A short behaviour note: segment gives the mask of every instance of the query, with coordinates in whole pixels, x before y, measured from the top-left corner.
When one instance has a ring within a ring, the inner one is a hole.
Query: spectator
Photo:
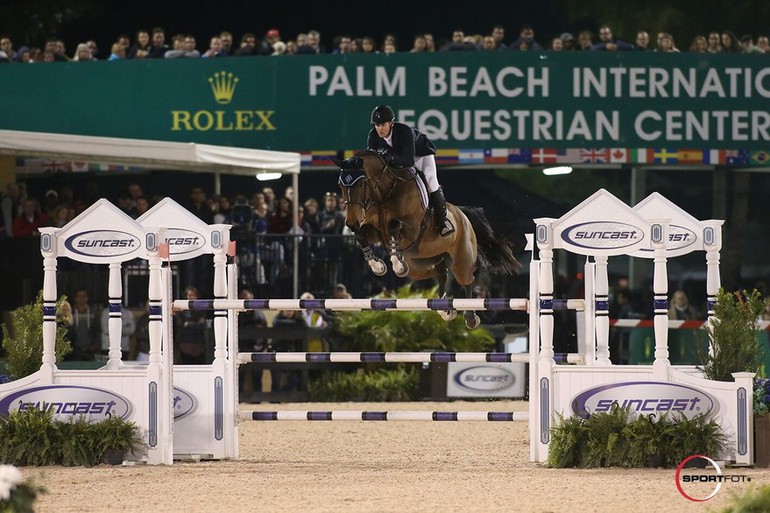
[[[13,237],[13,223],[20,211],[21,199],[21,190],[17,183],[11,182],[6,185],[5,192],[0,200],[0,239]]]
[[[413,46],[409,53],[422,53],[426,52],[427,44],[425,38],[422,34],[419,34],[414,37]]]
[[[376,45],[375,40],[369,36],[365,36],[362,40],[362,44],[361,49],[362,53],[377,53],[375,49]]]
[[[57,327],[62,327],[66,329],[66,338],[70,343],[71,349],[75,338],[73,310],[71,304],[65,300],[61,304],[56,316]],[[73,353],[71,351],[68,356]]]
[[[273,51],[271,55],[274,56],[281,56],[286,54],[287,52],[287,44],[286,44],[281,41],[278,41],[273,44]]]
[[[276,43],[283,43],[284,48],[286,44],[282,42],[280,33],[278,29],[272,28],[267,31],[264,39],[261,44],[260,54],[265,55],[270,55],[275,51],[275,47]]]
[[[166,58],[198,58],[202,55],[200,53],[196,48],[196,40],[194,36],[188,35],[177,34],[172,39],[173,48],[167,51],[164,56]]]
[[[476,50],[475,45],[465,42],[465,35],[463,30],[458,28],[454,30],[452,34],[451,41],[446,45],[442,49],[442,51],[463,51]]]
[[[16,53],[15,61],[19,63],[30,63],[32,60],[32,53],[30,48],[26,46],[22,46]]]
[[[687,296],[685,292],[681,290],[674,291],[671,301],[671,304],[669,308],[668,315],[669,319],[676,320],[695,320],[699,318],[698,314],[694,308],[690,304]]]
[[[285,48],[285,54],[290,55],[296,55],[297,51],[297,45],[295,41],[286,41]],[[274,45],[274,51],[273,55],[276,55],[276,49]],[[278,44],[277,42],[276,45]]]
[[[721,41],[721,37],[719,32],[710,32],[708,38],[708,45],[707,52],[713,54],[722,52]]]
[[[764,53],[770,53],[770,44],[768,41],[768,37],[766,36],[760,36],[757,38],[757,42],[756,44],[757,48],[761,50]]]
[[[693,40],[690,46],[689,51],[695,53],[708,53],[708,42],[706,38],[701,35],[697,35]]]
[[[498,50],[497,43],[493,36],[486,36],[483,38],[482,49],[484,51],[494,51]]]
[[[252,56],[259,55],[259,51],[257,45],[256,36],[252,33],[244,33],[241,39],[240,46],[234,53],[235,56]]]
[[[275,212],[276,206],[276,196],[274,190],[270,187],[264,187],[262,191],[264,199],[264,203],[266,204],[268,213],[271,215]]]
[[[361,40],[362,39],[358,38],[351,39],[349,50],[350,48],[350,53],[360,53],[361,49]]]
[[[121,308],[121,320],[122,318],[120,347],[123,360],[128,360],[130,351],[131,339],[136,330],[136,325],[134,316],[131,310],[127,308]],[[102,352],[108,352],[110,348],[110,339],[109,320],[111,315],[110,308],[103,308],[101,315],[101,346]]]
[[[150,203],[147,197],[143,196],[140,196],[135,199],[135,211],[137,218],[142,216],[148,211],[150,207]]]
[[[12,47],[12,40],[7,36],[4,35],[0,37],[0,50],[5,54],[5,58],[11,61],[16,60],[16,53]]]
[[[85,61],[90,61],[95,60],[91,54],[91,50],[86,43],[80,43],[77,47],[74,55],[73,56],[72,61],[80,62]]]
[[[221,50],[222,56],[230,56],[233,50],[232,47],[233,41],[233,37],[231,33],[227,31],[222,31],[219,36],[221,43]]]
[[[589,30],[582,30],[578,35],[578,50],[583,51],[591,51],[593,44],[593,33]]]
[[[535,40],[535,33],[533,28],[529,25],[523,25],[520,30],[518,38],[509,45],[509,49],[514,50],[534,50],[541,51],[544,49]]]
[[[754,45],[754,41],[752,35],[745,35],[741,37],[740,42],[742,49],[742,53],[764,53],[764,50],[761,49]]]
[[[152,30],[152,35],[151,37],[152,41],[147,53],[146,58],[156,59],[160,59],[164,58],[166,53],[169,49],[169,47],[165,42],[165,32],[161,27],[157,27]]]
[[[668,33],[660,33],[658,39],[658,47],[656,50],[657,52],[668,53],[679,53],[679,51],[676,47],[672,36]]]
[[[264,352],[268,350],[268,340],[264,338],[257,338],[250,330],[267,327],[267,321],[263,311],[254,309],[238,312],[238,328],[239,332],[238,345],[239,352],[247,353],[256,352]],[[239,366],[239,392],[243,392],[244,380],[248,368],[248,373],[251,378],[253,391],[261,391],[262,377],[262,370],[246,364]],[[239,299],[246,300],[254,299],[254,294],[248,289],[242,289],[239,294]]]
[[[639,31],[636,36],[635,42],[635,46],[636,50],[643,51],[650,51],[649,45],[650,41],[649,34],[645,31]]]
[[[427,33],[423,34],[424,38],[425,38],[426,44],[426,51],[429,52],[434,52],[436,51],[436,47],[434,37],[432,33]]]
[[[50,225],[54,227],[62,228],[74,218],[74,210],[66,205],[60,204],[55,209],[50,219]]]
[[[560,35],[561,42],[562,40],[563,51],[575,51],[575,38],[570,32],[565,32]]]
[[[47,225],[48,219],[47,215],[41,211],[38,201],[33,198],[27,198],[22,203],[20,212],[17,218],[13,221],[12,228],[12,235],[17,238],[37,236],[40,236],[39,228]]]
[[[175,339],[179,348],[180,358],[180,363],[185,364],[206,364],[206,332],[208,321],[206,312],[198,310],[184,310],[174,314]],[[193,286],[188,286],[184,292],[185,299],[190,300],[198,299],[198,290]]]
[[[55,210],[59,204],[59,199],[58,194],[55,190],[51,189],[45,193],[43,201],[42,210],[50,220],[51,216],[52,217]]]
[[[350,44],[351,40],[350,36],[346,35],[342,35],[335,38],[334,47],[332,51],[333,54],[346,54],[350,53]]]
[[[91,52],[91,56],[93,60],[98,60],[98,47],[95,41],[93,40],[89,40],[85,42]]]
[[[491,35],[495,42],[495,48],[502,50],[508,48],[504,43],[505,34],[505,30],[503,26],[498,24],[494,26],[492,30]]]
[[[561,38],[557,37],[552,39],[551,44],[549,49],[552,51],[563,51],[563,42]]]
[[[346,285],[339,283],[335,285],[333,292],[332,298],[337,299],[352,299],[352,295],[348,291]]]
[[[122,44],[117,42],[112,45],[111,49],[111,53],[107,60],[111,61],[118,60],[123,60],[127,58],[126,49]]]
[[[136,41],[134,46],[132,46],[128,53],[128,59],[143,59],[148,56],[150,49],[150,40],[149,31],[141,29],[136,32]]]
[[[721,35],[721,40],[722,52],[727,53],[741,53],[742,49],[741,45],[734,33],[730,31],[723,31]]]
[[[209,49],[204,52],[201,57],[206,58],[223,57],[228,55],[222,50],[222,46],[221,39],[217,36],[211,37]]]
[[[600,42],[591,46],[591,51],[622,51],[633,50],[633,45],[621,40],[614,38],[611,28],[606,25],[602,25],[599,30],[599,34]]]
[[[99,307],[90,303],[88,292],[84,289],[77,289],[74,294],[73,313],[73,331],[74,337],[72,341],[73,352],[70,355],[70,359],[77,360],[92,361],[99,350],[101,342],[101,328]]]

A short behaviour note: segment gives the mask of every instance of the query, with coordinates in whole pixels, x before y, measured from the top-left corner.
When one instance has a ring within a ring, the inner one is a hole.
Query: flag
[[[704,153],[702,150],[686,149],[681,149],[677,151],[678,155],[678,164],[702,164],[704,161]]]
[[[652,163],[668,164],[678,164],[678,154],[676,151],[664,149],[654,149],[652,154],[653,158]]]
[[[520,163],[521,164],[530,164],[532,161],[532,150],[527,148],[528,149],[509,149],[508,151],[507,162],[510,164]]]
[[[532,155],[532,164],[543,164],[558,163],[558,150],[551,148],[542,148],[533,150]]]
[[[459,149],[459,164],[484,164],[484,149]]]
[[[508,163],[509,150],[505,148],[489,148],[484,150],[484,164],[504,164]]]
[[[301,167],[308,167],[312,166],[312,154],[308,152],[304,152],[306,153],[300,153],[301,161]]]
[[[653,150],[648,149],[644,148],[640,148],[636,149],[633,148],[628,150],[629,152],[629,163],[638,163],[642,164],[647,163],[651,163],[653,159]]]
[[[595,149],[591,149],[581,148],[579,151],[579,162],[584,163],[592,163],[596,164],[601,163],[605,163],[609,162],[610,158],[610,154],[609,150],[605,148]]]
[[[62,160],[45,160],[45,158],[42,162],[42,171],[51,173],[62,172],[71,172],[71,162]]]
[[[72,171],[75,172],[85,172],[89,171],[89,164],[86,162],[79,161],[74,161],[71,163]]]
[[[726,150],[725,157],[726,155],[726,164],[733,165],[747,165],[750,159],[749,150]]]
[[[707,164],[716,165],[725,163],[725,150],[720,150],[712,149],[704,152],[703,164]]]
[[[610,163],[627,163],[629,160],[629,150],[624,148],[613,148],[609,150],[610,159]]]
[[[457,149],[437,149],[436,160],[437,164],[442,165],[455,165],[459,163],[459,157],[460,151]]]
[[[338,152],[335,150],[325,150],[323,151],[315,151],[311,152],[312,156],[312,166],[333,166],[335,165],[332,159],[338,158]]]
[[[751,165],[766,166],[770,164],[770,152],[762,150],[756,151],[751,154]]]

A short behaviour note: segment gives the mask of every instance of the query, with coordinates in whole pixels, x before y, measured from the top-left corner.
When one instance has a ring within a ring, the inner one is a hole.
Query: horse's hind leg
[[[394,219],[389,222],[388,229],[390,239],[388,245],[391,263],[395,274],[399,277],[405,277],[409,272],[409,268],[403,258],[399,246],[402,224],[400,220]]]
[[[439,298],[445,298],[447,294],[448,270],[446,265],[443,261],[440,265],[436,265],[436,269],[439,289],[438,292]],[[453,320],[457,315],[457,310],[439,310],[438,313],[443,320],[448,321]]]
[[[370,267],[373,273],[377,276],[382,276],[386,274],[387,270],[386,266],[383,260],[375,256],[370,245],[366,232],[366,228],[365,226],[355,232],[355,238],[364,255],[365,260]]]

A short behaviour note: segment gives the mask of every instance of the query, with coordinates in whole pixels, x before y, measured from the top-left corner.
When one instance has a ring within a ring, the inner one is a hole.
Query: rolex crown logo
[[[211,86],[214,97],[217,103],[222,104],[229,104],[232,100],[236,86],[239,80],[237,77],[234,77],[233,73],[223,72],[217,72],[211,77],[208,80]]]

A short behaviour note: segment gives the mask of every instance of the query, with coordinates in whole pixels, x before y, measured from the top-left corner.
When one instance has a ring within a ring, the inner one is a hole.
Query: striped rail
[[[466,363],[479,362],[488,362],[503,363],[514,362],[529,363],[530,353],[477,353],[465,352],[461,353],[453,352],[256,352],[254,353],[238,353],[238,363],[245,363],[253,362],[258,363],[368,363],[380,362],[403,363],[437,363],[460,362]],[[584,354],[573,353],[558,353],[554,355],[555,363],[585,364]]]
[[[529,412],[477,411],[348,411],[316,411],[288,410],[286,411],[260,411],[240,412],[238,417],[242,420],[265,421],[489,421],[496,422],[529,421]]]
[[[303,310],[318,309],[334,311],[387,310],[430,311],[468,310],[483,311],[527,311],[529,300],[521,298],[482,298],[468,299],[458,298],[436,299],[410,299],[262,299],[240,300],[217,299],[175,300],[172,307],[176,310]],[[581,299],[553,299],[553,310],[583,310],[585,302]]]

